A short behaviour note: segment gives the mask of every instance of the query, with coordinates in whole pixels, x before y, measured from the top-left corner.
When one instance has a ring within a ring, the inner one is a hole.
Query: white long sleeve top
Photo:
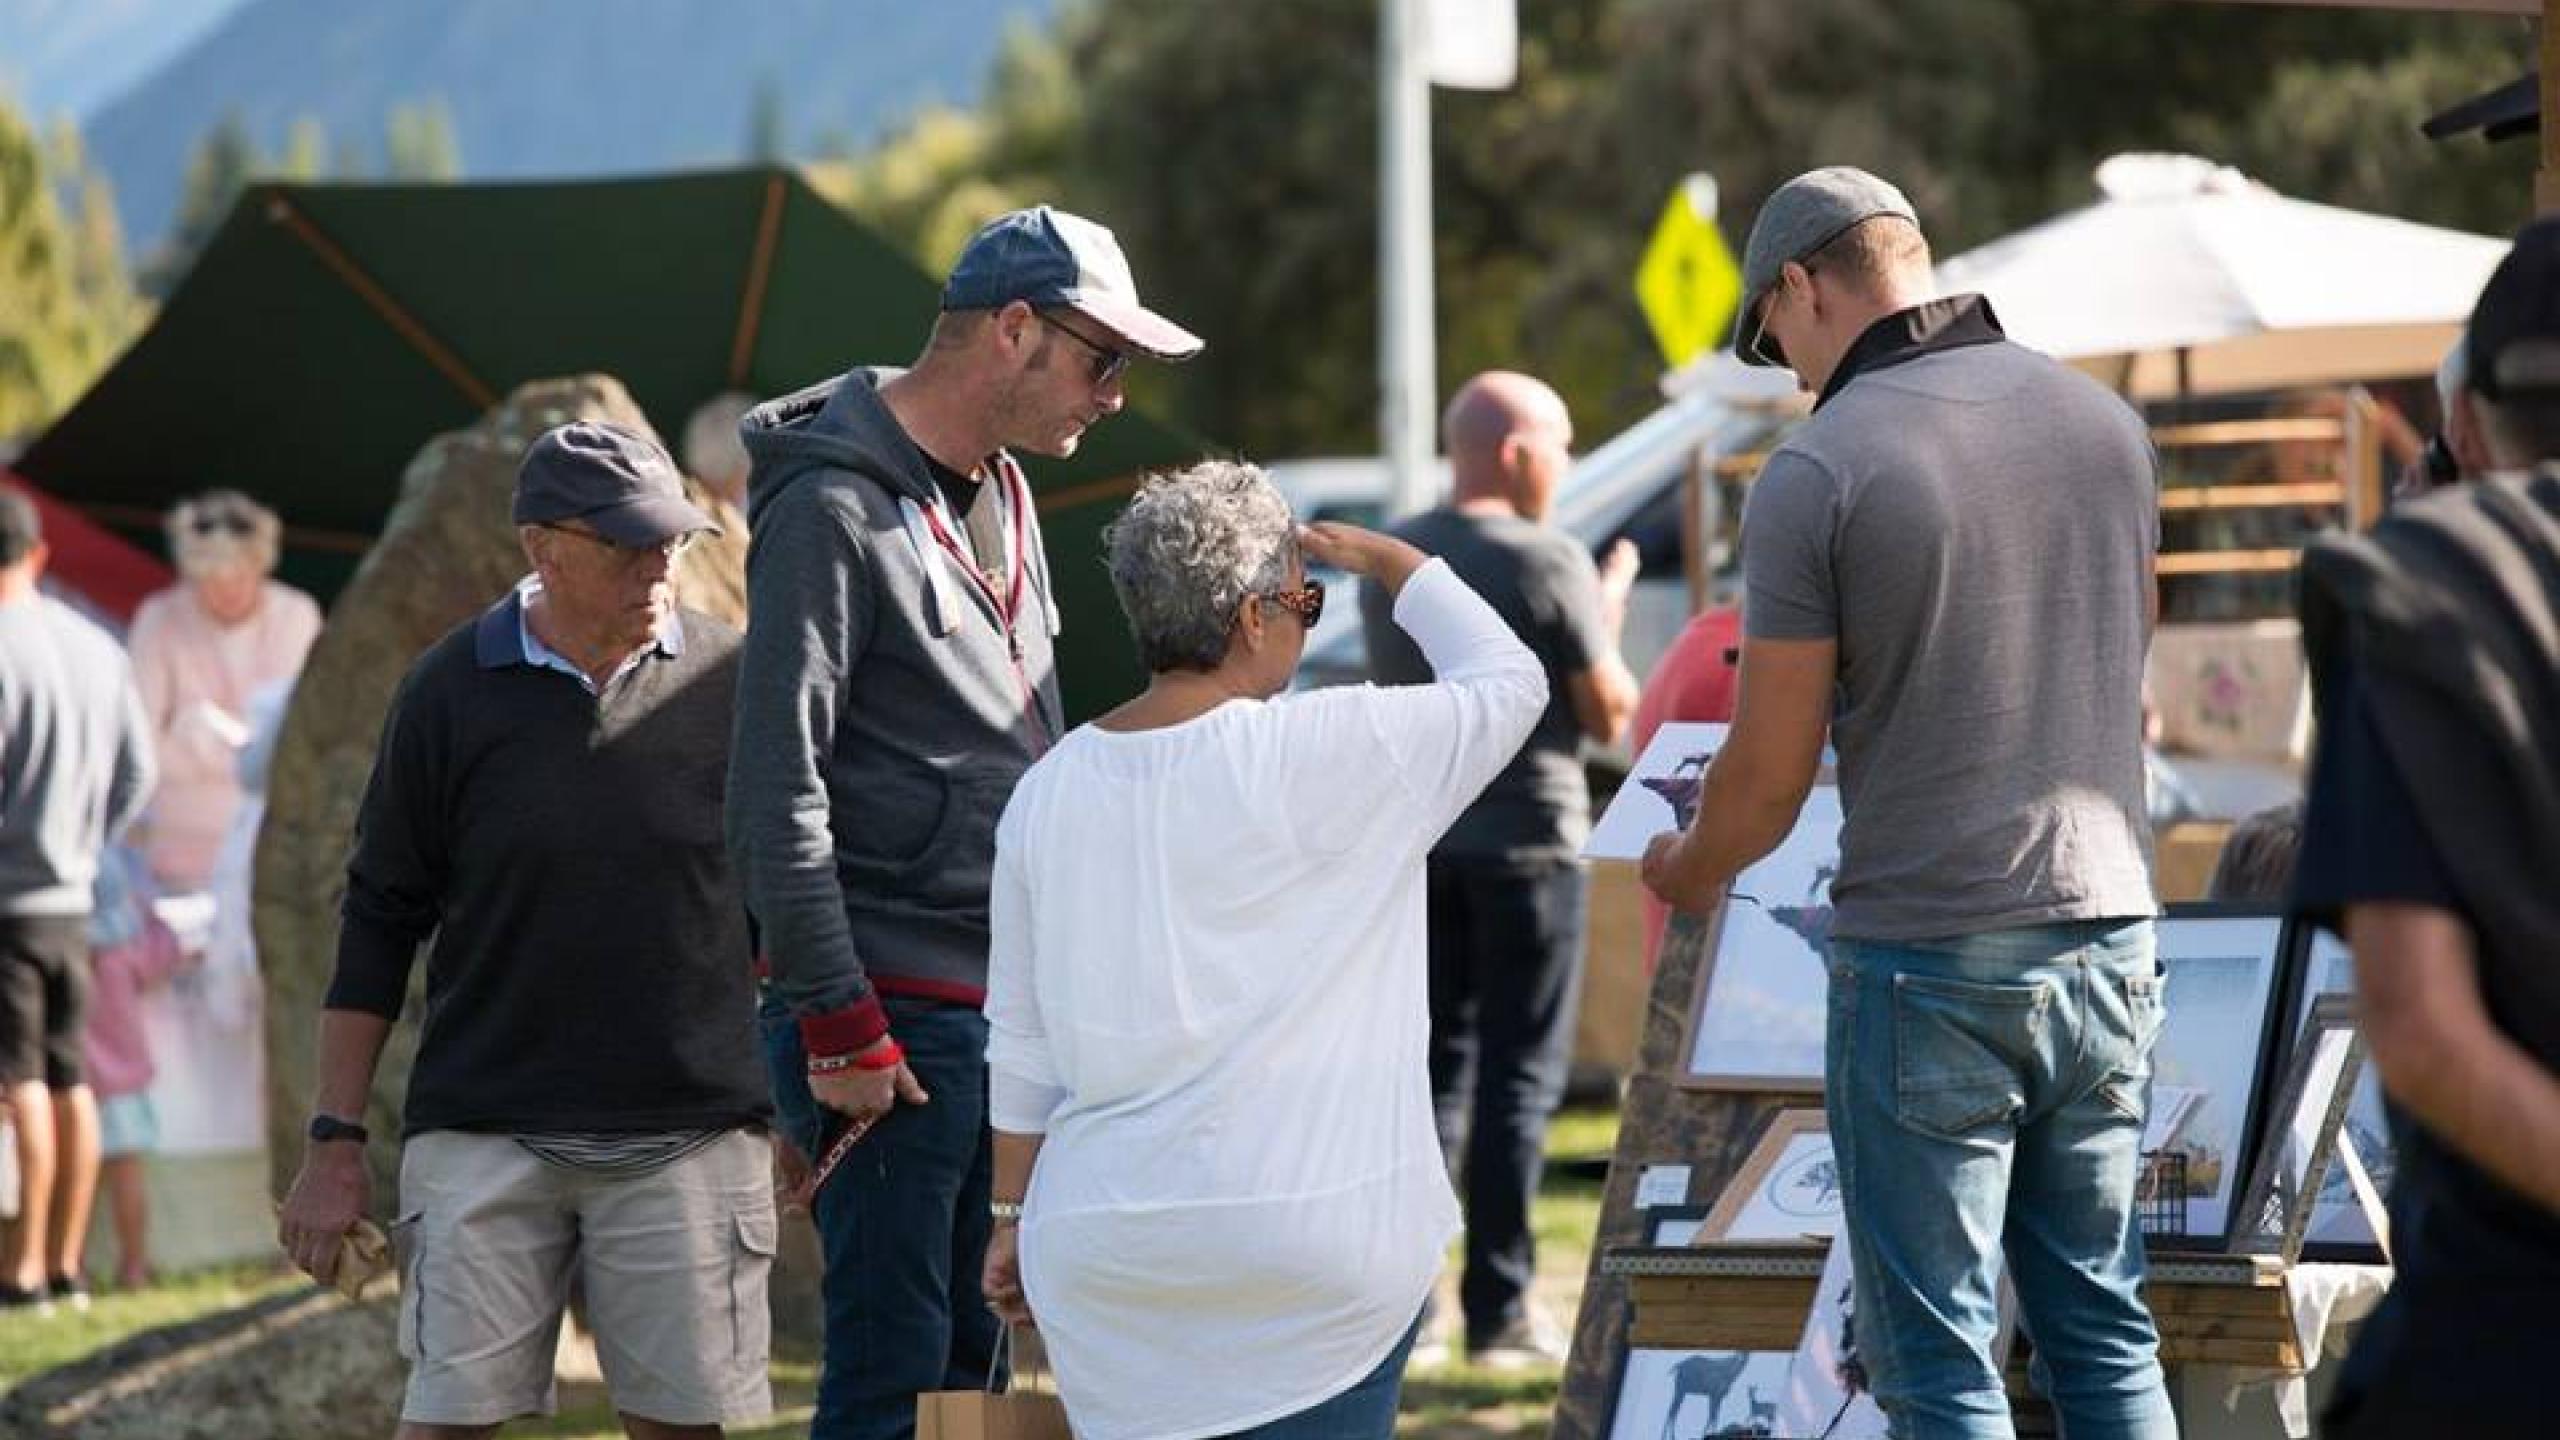
[[[1437,838],[1517,750],[1548,699],[1543,668],[1488,606],[1436,560],[1409,577],[1393,612],[1434,668],[1434,685],[1334,689],[1263,702],[1235,700],[1184,724],[1135,733],[1078,728],[1025,774],[997,828],[988,1001],[991,1117],[998,1131],[1044,1135],[1022,1220],[1021,1268],[1075,1432],[1084,1440],[1182,1440],[1243,1430],[1313,1406],[1373,1371],[1415,1320],[1459,1220],[1434,1133],[1428,1090],[1424,859]]]

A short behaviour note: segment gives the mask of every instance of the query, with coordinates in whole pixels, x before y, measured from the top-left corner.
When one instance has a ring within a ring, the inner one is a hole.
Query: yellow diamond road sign
[[[1667,363],[1675,369],[1725,344],[1741,288],[1740,270],[1716,225],[1717,191],[1713,178],[1697,173],[1673,189],[1635,275],[1635,291]]]

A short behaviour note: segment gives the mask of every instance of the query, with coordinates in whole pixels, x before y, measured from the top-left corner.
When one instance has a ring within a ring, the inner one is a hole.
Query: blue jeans
[[[1352,1387],[1308,1409],[1230,1436],[1226,1440],[1392,1440],[1400,1397],[1401,1380],[1419,1328],[1418,1320],[1380,1365]]]
[[[2138,1292],[2145,1270],[2135,1195],[2152,1048],[2164,1014],[2165,989],[2148,920],[2054,925],[1903,944],[1834,939],[1831,947],[1826,1102],[1856,1275],[1854,1336],[1897,1440],[2013,1436],[2010,1409],[1992,1359],[2002,1254],[2069,1440],[2176,1440],[2152,1319]]]
[[[820,1191],[813,1207],[823,1255],[824,1346],[811,1440],[904,1440],[913,1435],[917,1393],[987,1386],[1000,1328],[981,1293],[980,1272],[989,1232],[991,1161],[985,1078],[986,1021],[974,1007],[886,996],[890,1027],[930,1100],[922,1106],[897,1105],[852,1151]],[[768,994],[760,1015],[781,1130],[814,1161],[822,1154],[822,1118],[806,1086],[805,1059],[795,1023]]]

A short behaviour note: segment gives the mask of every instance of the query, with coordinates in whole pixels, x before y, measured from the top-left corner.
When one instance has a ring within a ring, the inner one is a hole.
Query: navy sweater
[[[424,1028],[405,1108],[406,1131],[660,1131],[756,1124],[771,1112],[756,1036],[750,939],[722,842],[723,797],[741,637],[710,617],[685,611],[681,654],[652,656],[593,696],[569,676],[524,664],[513,595],[423,654],[396,692],[359,816],[328,1007],[398,1017],[416,950],[430,938]]]

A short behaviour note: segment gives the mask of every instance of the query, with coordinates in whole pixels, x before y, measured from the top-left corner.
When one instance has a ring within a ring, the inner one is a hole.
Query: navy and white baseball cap
[[[692,532],[720,533],[714,521],[686,498],[681,473],[663,447],[647,435],[605,421],[581,420],[555,427],[537,438],[519,464],[513,503],[513,523],[538,526],[578,518],[612,544],[633,548],[655,545]]]
[[[1001,215],[975,233],[955,264],[943,291],[942,310],[992,310],[1018,300],[1039,308],[1069,308],[1091,318],[1139,352],[1162,361],[1186,360],[1205,347],[1202,339],[1142,305],[1128,263],[1110,230],[1092,221],[1045,205]]]

